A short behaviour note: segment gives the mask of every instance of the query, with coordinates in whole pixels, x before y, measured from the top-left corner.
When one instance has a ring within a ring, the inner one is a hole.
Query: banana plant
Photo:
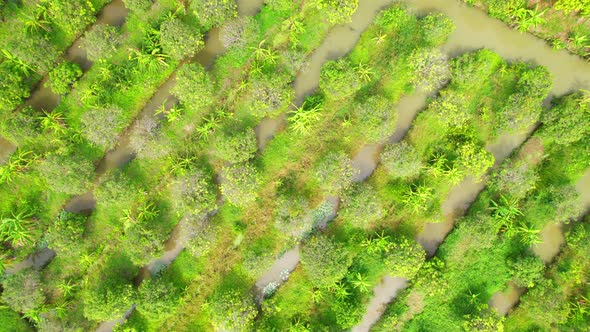
[[[3,216],[0,220],[0,238],[4,241],[9,241],[13,247],[20,246],[32,242],[33,232],[32,213],[24,209],[18,211],[14,211],[8,216]]]

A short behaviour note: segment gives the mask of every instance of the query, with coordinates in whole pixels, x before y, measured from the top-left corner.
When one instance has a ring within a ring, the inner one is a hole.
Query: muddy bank
[[[287,280],[288,276],[298,265],[300,258],[299,246],[296,247],[286,252],[278,259],[273,263],[272,267],[261,276],[255,283],[255,289],[257,302],[260,304],[264,297],[264,289],[271,284],[275,285],[277,288]]]
[[[398,292],[406,287],[407,282],[406,278],[398,277],[385,276],[375,287],[373,290],[374,296],[371,300],[367,308],[367,310],[360,323],[351,330],[353,332],[368,332],[372,326],[379,320],[386,308],[387,304],[391,302],[396,296]]]
[[[35,253],[31,254],[23,261],[16,263],[7,265],[5,271],[6,274],[12,274],[17,273],[22,270],[28,268],[32,268],[36,270],[40,270],[46,266],[56,255],[55,251],[48,248],[44,248]]]

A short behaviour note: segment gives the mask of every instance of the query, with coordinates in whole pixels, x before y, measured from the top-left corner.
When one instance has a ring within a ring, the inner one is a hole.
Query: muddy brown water
[[[393,300],[399,291],[403,290],[406,286],[407,282],[406,278],[398,277],[385,276],[373,290],[374,296],[368,305],[367,310],[360,323],[351,329],[352,332],[368,332],[373,325],[379,320],[386,308],[387,304]]]
[[[493,295],[489,302],[489,307],[496,309],[500,316],[505,316],[519,301],[520,297],[525,291],[525,289],[517,286],[512,282],[509,282],[507,289],[504,291],[498,292]]]
[[[5,163],[9,160],[11,154],[15,151],[17,147],[10,141],[0,136],[0,165],[1,165]]]

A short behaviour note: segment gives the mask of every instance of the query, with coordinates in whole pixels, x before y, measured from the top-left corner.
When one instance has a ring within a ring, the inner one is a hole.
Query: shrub
[[[194,170],[185,175],[176,178],[170,185],[170,198],[178,215],[183,215],[185,214],[198,215],[206,214],[216,208],[216,194],[210,184],[211,180],[198,170]]]
[[[504,106],[499,112],[495,126],[496,133],[521,133],[526,131],[530,127],[537,122],[542,109],[539,101],[522,93],[515,93],[510,96]]]
[[[201,111],[200,115],[204,113],[203,109],[211,105],[214,101],[214,85],[209,75],[201,65],[192,63],[184,65],[177,71],[176,84],[172,90],[172,93],[188,108]]]
[[[95,18],[95,9],[91,0],[56,0],[48,2],[48,15],[56,26],[65,31],[68,35],[73,36],[84,29],[89,24],[93,22]]]
[[[553,107],[543,113],[541,117],[542,125],[540,132],[544,140],[550,142],[562,145],[568,145],[576,142],[587,136],[590,132],[590,103],[583,102],[584,94],[577,93],[557,99],[554,103]]]
[[[381,154],[381,163],[384,167],[390,176],[403,179],[411,179],[417,177],[420,173],[423,166],[420,156],[413,146],[409,145],[404,141],[392,144],[386,146]]]
[[[345,59],[341,59],[339,60],[326,62],[321,68],[319,87],[326,95],[327,99],[336,100],[340,100],[353,94],[361,88],[362,82],[360,78],[349,61]]]
[[[69,212],[61,210],[50,226],[46,234],[47,243],[50,248],[56,251],[59,255],[76,252],[81,243],[80,240],[84,231],[85,221],[86,223],[86,217],[79,214]]]
[[[163,50],[174,60],[180,60],[187,57],[191,57],[197,53],[204,45],[203,37],[200,32],[178,19],[172,19],[163,23],[160,28],[160,39]]]
[[[386,98],[379,96],[371,96],[356,107],[355,112],[363,129],[362,129],[364,136],[369,143],[375,143],[383,141],[393,134],[395,130],[397,119],[397,111],[391,106]]]
[[[385,216],[386,212],[375,189],[370,185],[363,183],[354,185],[347,191],[342,200],[342,206],[338,213],[340,217],[350,222],[354,225],[361,228],[367,228],[370,224],[379,220]]]
[[[81,116],[82,128],[82,132],[87,139],[95,145],[105,150],[108,150],[114,147],[118,134],[125,124],[122,118],[123,116],[123,110],[119,107],[115,105],[109,105],[102,108],[94,108],[87,111]]]
[[[83,307],[83,313],[86,318],[95,321],[107,321],[121,318],[127,310],[129,310],[134,302],[135,295],[131,284],[116,283],[112,282],[112,284],[91,285],[90,288],[84,290],[83,295],[84,306]]]
[[[54,63],[57,55],[59,53],[56,47],[46,39],[39,35],[29,35],[25,38],[18,38],[22,35],[20,33],[7,37],[11,39],[6,40],[6,51],[13,57],[17,58],[19,62],[22,62],[27,65],[31,69],[39,73],[43,73],[50,69]]]
[[[156,159],[165,155],[169,152],[170,146],[168,139],[161,131],[162,123],[154,117],[150,115],[144,115],[135,122],[129,140],[129,144],[136,152],[138,158]]]
[[[508,193],[512,197],[518,199],[524,198],[527,194],[529,192],[535,188],[539,178],[536,168],[531,166],[527,161],[517,161],[508,163],[497,172],[495,172],[491,181],[490,187],[501,193]]]
[[[472,143],[468,143],[461,146],[459,153],[459,165],[465,172],[470,174],[477,179],[481,179],[486,173],[489,168],[493,166],[495,160],[493,155],[482,147],[477,146]]]
[[[420,269],[426,258],[426,253],[420,244],[413,240],[403,237],[389,243],[386,248],[385,253],[385,259],[386,265],[391,275],[395,276],[404,277],[407,279],[413,278]]]
[[[222,169],[222,180],[220,188],[222,193],[229,203],[239,207],[245,206],[255,201],[258,195],[257,192],[261,182],[258,173],[254,167],[247,163],[242,164],[236,164],[231,166],[227,166]]]
[[[81,45],[86,51],[87,57],[90,61],[96,61],[110,58],[120,44],[122,40],[117,28],[109,25],[100,24],[84,34]]]
[[[248,294],[242,294],[236,291],[229,291],[222,294],[214,296],[212,300],[209,303],[211,310],[213,324],[216,329],[228,331],[248,331],[252,329],[255,317],[257,316],[258,311],[256,308],[253,298]]]
[[[19,105],[23,99],[29,97],[30,93],[28,88],[22,75],[20,75],[10,70],[5,70],[0,67],[0,75],[3,77],[0,81],[0,115],[4,116],[5,113],[11,111]]]
[[[153,2],[152,0],[123,0],[124,3],[126,8],[127,8],[131,11],[139,15],[144,13],[149,10],[150,7],[152,6]]]
[[[77,155],[70,155],[70,156],[51,154],[46,159],[40,166],[39,170],[45,179],[50,189],[55,192],[73,195],[84,193],[89,187],[94,176],[94,165],[90,162]]]
[[[246,17],[240,17],[230,21],[223,25],[220,31],[220,39],[226,49],[231,46],[238,47],[242,47],[246,44],[247,40],[247,30],[253,23],[252,18]]]
[[[231,19],[237,17],[237,6],[236,1],[232,0],[190,0],[190,8],[193,12],[193,13],[199,20],[205,31],[208,30],[215,26],[220,26],[226,21]]]
[[[172,314],[172,310],[177,304],[175,293],[176,293],[176,289],[173,284],[164,281],[160,278],[155,279],[148,279],[141,283],[138,289],[137,302],[137,310],[149,318],[159,320],[167,316]]]
[[[333,24],[341,24],[349,22],[351,19],[351,17],[357,9],[359,0],[313,0],[312,4],[313,3],[317,8],[319,10],[327,16],[327,20]]]
[[[274,212],[274,224],[278,231],[290,239],[297,241],[303,239],[306,235],[310,233],[313,225],[311,210],[307,201],[301,197],[279,197],[277,200],[277,205]]]
[[[186,223],[182,233],[185,234],[189,233],[192,237],[186,243],[185,247],[193,256],[197,258],[208,254],[212,247],[212,245],[217,236],[217,228],[203,218],[195,218],[196,221],[191,220]]]
[[[319,235],[313,237],[306,242],[301,250],[301,261],[303,269],[314,286],[320,288],[324,288],[332,285],[343,278],[347,274],[348,268],[352,263],[352,256],[345,247],[335,242],[329,238],[323,235]]]
[[[219,158],[231,163],[238,163],[248,161],[254,157],[258,149],[256,133],[252,128],[246,128],[245,130],[237,132],[222,132],[218,135],[215,136],[214,145],[214,154]]]
[[[525,94],[531,97],[540,101],[545,98],[551,89],[552,85],[552,78],[550,73],[545,67],[541,66],[536,66],[528,69],[522,73],[517,82],[516,89]]]
[[[273,116],[282,113],[288,109],[294,96],[294,91],[288,84],[292,79],[283,73],[277,73],[272,75],[259,76],[253,79],[249,86],[244,103],[247,110],[252,114],[260,118],[267,116]]]
[[[545,267],[544,263],[538,258],[534,256],[527,256],[514,261],[508,262],[512,276],[513,280],[518,287],[523,287],[532,288],[543,278],[543,274]]]
[[[432,46],[438,46],[444,43],[455,28],[453,21],[448,17],[443,14],[437,13],[439,14],[434,14],[428,15],[421,20],[422,29],[424,32],[424,37],[427,43]]]
[[[343,153],[339,152],[331,152],[318,162],[314,170],[314,177],[321,188],[323,190],[329,194],[338,194],[341,190],[345,189],[351,185],[353,178],[358,172],[354,167],[350,158]]]
[[[40,307],[45,301],[45,297],[43,293],[39,272],[31,269],[26,269],[8,276],[2,281],[3,292],[2,290],[2,300],[16,311],[24,313]]]
[[[416,51],[411,55],[410,60],[414,75],[412,82],[416,87],[421,89],[426,92],[433,92],[446,84],[450,75],[450,68],[448,63],[447,56],[437,49],[433,49],[431,50],[424,50]]]
[[[54,69],[49,73],[49,85],[52,91],[57,94],[64,95],[68,93],[71,85],[79,78],[83,75],[82,70],[77,64],[69,62],[63,62]]]

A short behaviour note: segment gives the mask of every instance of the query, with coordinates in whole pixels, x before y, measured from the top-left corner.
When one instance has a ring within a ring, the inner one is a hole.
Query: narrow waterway
[[[373,325],[378,321],[384,312],[388,303],[392,301],[396,296],[398,292],[406,287],[407,282],[406,278],[398,277],[385,276],[373,290],[374,296],[371,300],[367,308],[367,310],[360,323],[351,330],[353,332],[368,332]]]
[[[42,111],[51,112],[59,103],[61,97],[54,93],[46,84],[48,79],[46,75],[38,85],[36,89],[32,91],[31,96],[26,100],[25,104],[30,106],[37,111]],[[113,0],[102,9],[97,18],[94,24],[87,28],[88,31],[99,25],[104,24],[119,27],[123,25],[128,14],[128,10],[126,9],[122,0]],[[80,35],[65,52],[64,59],[77,64],[82,68],[83,72],[87,72],[91,68],[92,62],[88,60],[86,50],[81,47],[84,33]]]
[[[307,61],[303,68],[297,75],[293,83],[295,95],[294,105],[301,105],[305,97],[311,94],[318,88],[321,68],[326,61],[336,59],[345,55],[351,51],[358,41],[362,33],[373,21],[375,17],[381,10],[394,2],[394,0],[360,0],[357,11],[352,15],[350,23],[334,27],[327,35],[320,46],[314,51]],[[277,131],[284,127],[286,117],[284,114],[275,118],[266,118],[261,121],[256,129],[260,150],[264,149],[269,140],[275,135]]]

